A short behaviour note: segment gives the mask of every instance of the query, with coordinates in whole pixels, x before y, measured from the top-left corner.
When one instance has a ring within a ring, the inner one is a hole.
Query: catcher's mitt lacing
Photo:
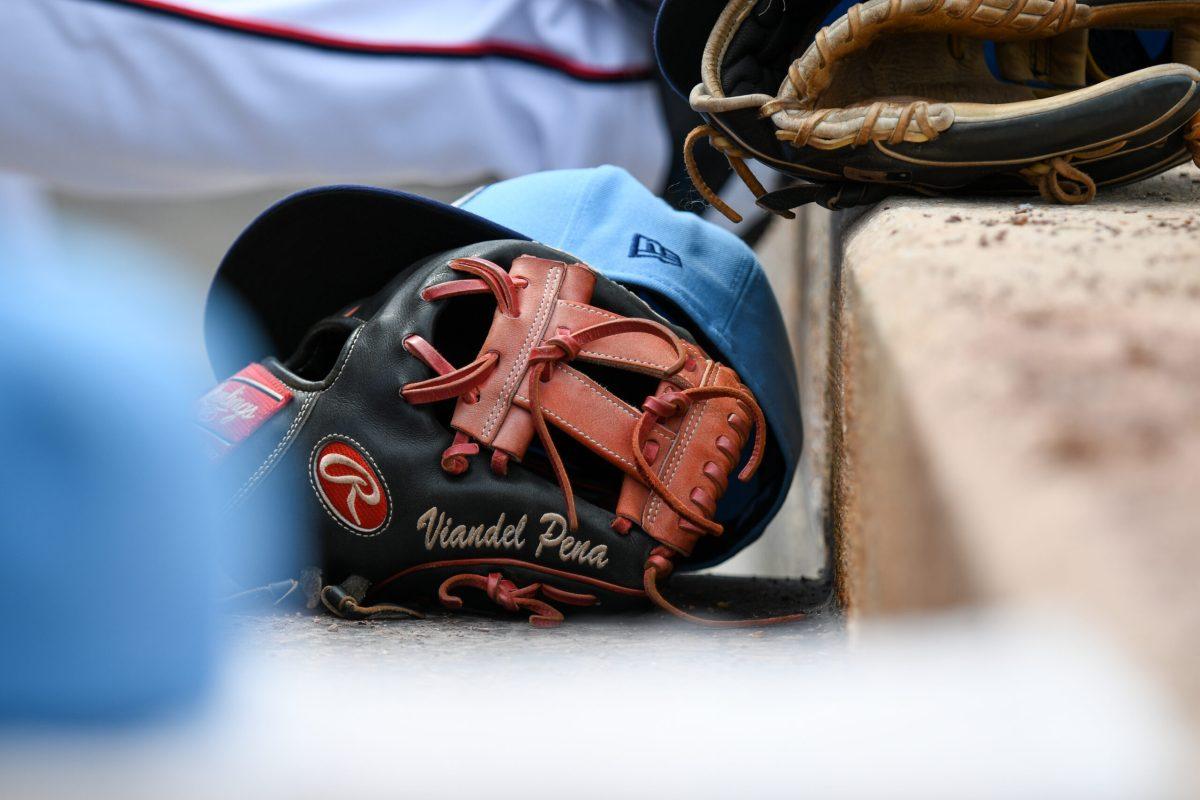
[[[680,526],[698,533],[720,535],[723,527],[711,518],[717,507],[714,495],[697,486],[688,498],[701,510],[688,505],[666,486],[650,467],[654,457],[646,454],[648,431],[658,422],[687,412],[693,402],[723,397],[735,399],[750,415],[755,433],[751,455],[737,477],[748,481],[760,465],[765,445],[765,417],[752,394],[733,387],[712,386],[683,389],[647,397],[632,434],[631,448],[638,477],[680,516]],[[654,335],[676,348],[677,359],[669,373],[679,372],[690,360],[681,340],[664,325],[647,319],[619,317],[573,331],[563,329],[530,351],[529,407],[537,433],[563,493],[569,528],[577,531],[578,523],[570,478],[548,428],[541,405],[540,385],[552,379],[554,365],[574,360],[585,346],[609,336],[635,332]],[[455,369],[429,342],[416,335],[405,338],[404,347],[439,375],[434,378],[404,385],[401,397],[415,405],[451,399],[478,402],[478,389],[499,363],[500,354],[489,350],[464,367]],[[438,590],[441,603],[457,610],[463,602],[449,590],[462,585],[484,590],[490,600],[511,611],[529,610],[532,624],[542,627],[557,625],[563,618],[560,612],[535,596],[540,592],[547,599],[574,605],[591,605],[596,597],[568,592],[541,583],[520,588],[497,573],[484,576],[468,572],[446,579]],[[491,292],[496,299],[500,313],[515,317],[516,293],[524,286],[498,265],[481,258],[461,258],[450,261],[451,268],[477,276],[472,279],[445,282],[422,291],[424,301]],[[672,572],[674,550],[658,546],[648,558],[643,577],[645,591],[652,602],[676,616],[701,624],[720,627],[764,625],[803,619],[803,614],[744,620],[707,620],[684,612],[662,596],[656,584]],[[458,430],[450,446],[442,453],[441,466],[450,475],[466,471],[469,457],[478,454],[480,445]],[[716,445],[728,461],[724,468],[710,462],[703,472],[721,490],[736,464],[739,447],[719,438]],[[490,466],[497,475],[507,474],[508,455],[494,449]],[[613,529],[628,530],[627,521],[616,518]]]

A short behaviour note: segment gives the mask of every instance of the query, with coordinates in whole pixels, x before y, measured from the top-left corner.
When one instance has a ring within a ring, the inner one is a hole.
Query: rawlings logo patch
[[[322,504],[330,515],[342,526],[360,534],[373,535],[385,527],[390,517],[391,500],[389,491],[373,462],[359,443],[348,437],[332,436],[324,439],[314,448],[310,465],[310,480]]]

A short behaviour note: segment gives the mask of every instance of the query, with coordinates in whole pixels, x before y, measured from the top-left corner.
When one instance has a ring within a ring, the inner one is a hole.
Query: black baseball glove
[[[669,325],[636,296],[568,254],[528,241],[491,241],[437,254],[398,269],[390,284],[313,325],[294,352],[250,365],[212,391],[200,404],[200,417],[221,466],[241,484],[231,503],[238,513],[269,496],[267,482],[293,490],[294,506],[283,511],[296,533],[312,532],[319,544],[317,597],[333,612],[350,618],[406,610],[393,602],[436,596],[448,608],[493,603],[543,626],[558,624],[566,607],[626,608],[650,601],[679,616],[696,619],[662,597],[661,583],[702,537],[720,536],[723,527],[713,516],[730,479],[750,477],[761,461],[766,424],[755,397],[731,369],[708,356],[686,329]]]

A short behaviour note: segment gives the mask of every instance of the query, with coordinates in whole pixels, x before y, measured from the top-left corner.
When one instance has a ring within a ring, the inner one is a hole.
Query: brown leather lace
[[[672,603],[662,595],[658,587],[658,582],[670,575],[674,568],[672,551],[664,547],[660,547],[653,550],[647,560],[643,577],[643,585],[649,599],[662,610],[691,623],[714,628],[735,628],[758,627],[802,621],[808,617],[804,612],[770,617],[735,619],[730,620],[705,618],[688,613]]]
[[[539,593],[549,600],[575,606],[591,606],[598,601],[594,595],[573,593],[540,583],[533,583],[521,588],[495,571],[486,576],[470,573],[464,573],[447,578],[439,587],[438,594],[440,602],[449,609],[458,610],[463,607],[463,599],[450,591],[460,586],[478,589],[485,592],[490,600],[506,610],[515,613],[523,611],[530,612],[529,620],[532,625],[544,628],[558,626],[564,619],[563,613],[537,597]]]
[[[1089,202],[1095,197],[1096,185],[1090,176],[1070,164],[1068,158],[1057,157],[1045,162],[1046,170],[1038,172],[1035,184],[1041,196],[1048,201],[1056,201],[1063,204],[1084,204]]]
[[[689,508],[655,475],[642,451],[648,426],[687,411],[693,402],[719,398],[732,398],[750,415],[755,431],[754,444],[749,458],[738,476],[741,481],[750,480],[760,463],[765,445],[765,418],[755,399],[746,391],[731,387],[713,386],[689,388],[648,397],[643,405],[643,413],[633,430],[632,451],[641,477],[681,518],[681,526],[693,525],[697,533],[719,535],[723,528],[711,518],[716,506],[709,496],[697,489],[690,498],[700,510]],[[806,614],[800,613],[770,617],[726,620],[709,619],[685,612],[661,594],[657,583],[670,575],[674,568],[675,550],[661,546],[652,550],[646,561],[643,577],[643,586],[648,598],[658,607],[679,618],[698,625],[720,628],[758,627],[799,621],[806,618]],[[704,471],[721,490],[726,476],[735,466],[739,448],[728,443],[721,448],[729,462],[723,472],[718,466]]]
[[[570,361],[588,344],[613,335],[638,332],[655,335],[673,346],[677,353],[677,360],[666,372],[673,373],[681,368],[687,356],[680,339],[664,325],[651,320],[636,318],[622,318],[603,322],[572,332],[559,333],[531,351],[529,362],[531,366],[529,403],[536,430],[546,452],[564,496],[569,526],[572,531],[577,530],[578,522],[570,479],[546,424],[540,400],[541,384],[551,378],[547,371],[554,363]],[[635,459],[640,456],[635,450]]]
[[[490,261],[480,258],[459,258],[451,261],[449,265],[453,269],[473,275],[482,280],[495,297],[501,313],[510,317],[515,316],[517,286],[507,271]]]
[[[1122,149],[1127,143],[1121,140],[1095,149],[1067,154],[1033,164],[1021,170],[1021,174],[1037,188],[1041,196],[1048,201],[1071,205],[1089,203],[1096,195],[1096,184],[1088,174],[1072,164],[1072,160],[1095,160],[1112,154]]]
[[[455,369],[430,342],[415,334],[405,337],[404,348],[438,374],[434,378],[408,384],[401,388],[401,396],[410,403],[422,404],[460,397],[468,404],[478,402],[478,389],[499,363],[499,354],[493,351],[486,352],[464,367]],[[426,288],[420,295],[427,301],[474,294],[493,294],[502,313],[511,315],[515,307],[516,291],[525,283],[523,279],[512,277],[496,264],[480,258],[463,258],[450,261],[451,268],[476,276],[470,279],[449,281]],[[453,441],[442,453],[441,466],[448,474],[462,474],[469,468],[469,457],[479,452],[479,446],[461,432],[455,432]]]
[[[403,345],[408,352],[419,359],[440,376],[445,376],[455,371],[455,369],[432,344],[419,335],[414,334],[404,338]],[[461,396],[465,403],[472,404],[478,401],[478,390],[474,389]]]
[[[632,435],[632,452],[641,480],[653,489],[674,512],[704,533],[718,535],[723,531],[722,526],[710,518],[712,509],[704,508],[698,510],[687,505],[667,487],[653,470],[644,453],[644,446],[649,426],[668,418],[686,412],[693,402],[719,398],[735,399],[751,415],[755,432],[754,444],[748,461],[738,476],[740,480],[747,481],[752,477],[760,464],[765,444],[765,417],[753,396],[747,391],[733,387],[711,386],[678,390],[646,398],[643,404],[643,413],[635,425]],[[735,460],[737,456],[735,448],[724,448],[729,450],[728,457]],[[731,471],[737,464],[730,463],[726,472]]]
[[[730,166],[757,199],[766,194],[766,190],[744,161],[752,156],[732,143],[726,136],[709,125],[705,124],[696,127],[686,136],[683,147],[683,155],[685,168],[691,181],[704,200],[733,222],[738,223],[742,221],[742,216],[732,209],[707,183],[701,175],[695,159],[694,148],[701,138],[707,137],[710,145],[724,155]],[[792,220],[795,215],[789,211],[776,211],[772,212]]]
[[[424,619],[424,615],[406,607],[389,603],[360,604],[359,600],[334,586],[323,586],[319,594],[320,601],[326,609],[336,616],[346,619],[363,619],[387,616],[395,616],[416,619]]]
[[[424,404],[464,396],[478,388],[495,368],[500,355],[492,350],[479,356],[476,360],[465,366],[426,380],[405,385],[401,390],[402,398],[413,404]]]

